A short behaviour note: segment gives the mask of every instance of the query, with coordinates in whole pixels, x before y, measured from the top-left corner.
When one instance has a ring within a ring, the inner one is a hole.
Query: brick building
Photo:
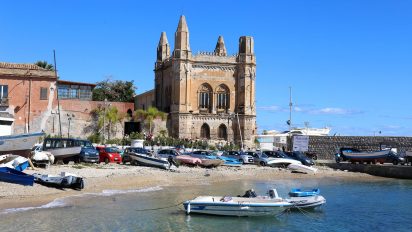
[[[92,117],[91,111],[99,107],[108,107],[109,105],[117,107],[120,112],[132,114],[134,109],[134,103],[112,102],[104,102],[92,101],[92,90],[95,86],[94,84],[57,80],[54,71],[48,70],[32,64],[17,64],[0,62],[0,135],[14,134],[43,131],[48,134],[54,135],[58,135],[60,130],[59,120],[61,123],[61,128],[63,136],[79,137],[84,138],[91,134],[95,131],[95,121]],[[119,125],[115,132],[115,136],[120,137],[123,135],[124,125]],[[59,119],[58,102],[60,106],[60,121]],[[59,95],[59,101],[57,101],[57,92]]]

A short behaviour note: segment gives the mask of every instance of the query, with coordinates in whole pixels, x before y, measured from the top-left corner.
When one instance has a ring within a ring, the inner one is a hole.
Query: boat
[[[301,208],[309,209],[313,209],[321,206],[325,204],[326,203],[326,199],[323,196],[319,195],[311,195],[313,196],[296,197],[292,197],[285,199],[288,202],[293,204],[292,210],[294,208],[300,209]]]
[[[305,173],[311,173],[315,174],[317,172],[317,168],[311,167],[312,166],[307,166],[302,164],[298,164],[292,163],[287,166],[287,168],[293,171]]]
[[[32,175],[29,175],[15,169],[7,167],[0,167],[0,181],[1,181],[18,184],[25,185],[33,186],[34,178]]]
[[[192,157],[188,155],[178,155],[174,157],[176,158],[175,159],[182,163],[189,165],[197,165],[202,163],[202,161],[198,158]]]
[[[210,152],[202,150],[197,150],[199,151],[194,151],[191,153],[190,154],[191,157],[198,158],[202,161],[201,162],[199,165],[203,167],[216,167],[222,165],[225,161],[220,159],[216,156],[212,155]]]
[[[223,164],[225,161],[218,159],[211,159],[205,158],[207,159],[201,159],[202,162],[199,165],[203,167],[217,167]]]
[[[21,171],[25,170],[29,165],[28,159],[24,157],[16,155],[7,155],[6,159],[4,159],[2,164],[0,164],[0,167],[7,167],[12,168],[16,170]]]
[[[348,161],[353,163],[358,162],[362,163],[363,162],[367,162],[378,163],[376,162],[384,163],[391,153],[391,149],[386,149],[378,151],[373,151],[369,152],[365,151],[361,151],[357,149],[353,148],[346,148],[344,147],[339,149],[339,153],[335,154],[335,159],[337,163],[348,160]]]
[[[0,155],[5,154],[9,154],[20,155],[24,157],[29,157],[33,145],[37,143],[41,137],[45,135],[45,133],[41,132],[37,133],[31,133],[12,135],[4,136],[0,136]]]
[[[217,158],[223,160],[224,162],[224,163],[220,165],[224,166],[237,167],[241,167],[243,163],[237,160],[238,159],[231,158],[224,156],[217,156]]]
[[[59,175],[55,175],[43,174],[35,173],[33,174],[34,180],[37,183],[47,186],[51,186],[61,188],[71,188],[80,190],[84,188],[84,182],[82,177],[77,176],[77,175],[65,172],[63,172]]]
[[[171,169],[173,162],[176,167],[177,165],[174,163],[173,158],[166,158],[158,157],[150,154],[144,154],[133,152],[129,152],[130,159],[132,164],[138,164],[142,165],[147,166],[157,167],[165,169]]]
[[[278,166],[285,167],[290,165],[291,164],[301,164],[301,162],[297,160],[286,158],[275,158],[269,157],[267,160],[267,165],[270,166],[274,166],[274,167]]]
[[[226,216],[259,216],[278,215],[282,213],[287,209],[291,208],[293,204],[279,197],[278,198],[277,191],[273,198],[265,196],[259,198],[255,195],[247,195],[235,197],[229,196],[199,196],[192,200],[186,201],[183,204],[187,214],[193,213]],[[254,193],[253,189],[246,192]]]
[[[303,197],[319,195],[320,193],[320,189],[316,188],[318,189],[306,190],[297,189],[293,189],[289,192],[289,196],[294,197]]]

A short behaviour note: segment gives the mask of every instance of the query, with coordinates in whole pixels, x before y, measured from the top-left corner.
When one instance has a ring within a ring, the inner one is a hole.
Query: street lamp
[[[70,124],[71,120],[76,116],[74,114],[70,115],[71,114],[67,114],[68,120],[68,138],[70,138]]]

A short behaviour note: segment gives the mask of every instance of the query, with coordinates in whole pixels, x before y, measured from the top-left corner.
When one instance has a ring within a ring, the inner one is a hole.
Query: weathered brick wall
[[[384,144],[393,147],[397,147],[398,153],[402,153],[408,150],[412,150],[412,137],[395,137],[373,136],[309,136],[309,152],[314,152],[318,154],[318,159],[333,159],[335,154],[340,147],[352,147],[357,148],[361,150],[370,151],[379,150],[380,144]]]

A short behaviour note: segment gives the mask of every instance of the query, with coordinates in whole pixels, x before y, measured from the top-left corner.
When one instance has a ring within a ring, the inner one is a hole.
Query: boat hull
[[[216,167],[221,165],[225,162],[223,160],[215,159],[201,159],[202,162],[198,165],[205,167]]]
[[[81,150],[81,149],[80,145],[79,147],[57,148],[53,149],[47,149],[47,152],[50,152],[55,158],[57,160],[63,159],[75,156],[80,154]]]
[[[325,204],[326,203],[326,199],[324,197],[320,195],[315,195],[317,196],[298,197],[293,197],[286,199],[286,200],[294,205],[292,208],[298,208],[313,209],[321,206]]]
[[[367,159],[374,160],[384,159],[389,155],[390,151],[389,149],[387,150],[378,151],[372,152],[354,152],[342,151],[343,156],[348,160],[365,160]]]
[[[289,164],[287,168],[293,171],[308,173],[311,173],[315,174],[317,172],[317,168],[312,167],[301,164]]]
[[[141,165],[155,167],[163,168],[164,169],[168,169],[169,167],[169,163],[166,158],[161,158],[151,157],[141,154],[134,153],[130,153],[130,157],[132,160],[132,161],[136,162]]]
[[[24,134],[5,136],[0,136],[0,155],[3,154],[11,154],[23,156],[27,158],[30,154],[32,147],[38,142],[39,138],[45,135],[45,133],[40,132],[42,133],[34,133]]]
[[[32,175],[29,175],[17,170],[11,168],[5,167],[1,167],[0,170],[0,181],[1,181],[18,184],[25,185],[33,186],[34,178]]]
[[[291,206],[291,204],[287,202],[267,203],[259,203],[237,202],[220,202],[218,196],[216,202],[205,202],[187,201],[183,204],[185,209],[187,213],[192,213],[213,215],[228,216],[258,216],[279,215]]]

